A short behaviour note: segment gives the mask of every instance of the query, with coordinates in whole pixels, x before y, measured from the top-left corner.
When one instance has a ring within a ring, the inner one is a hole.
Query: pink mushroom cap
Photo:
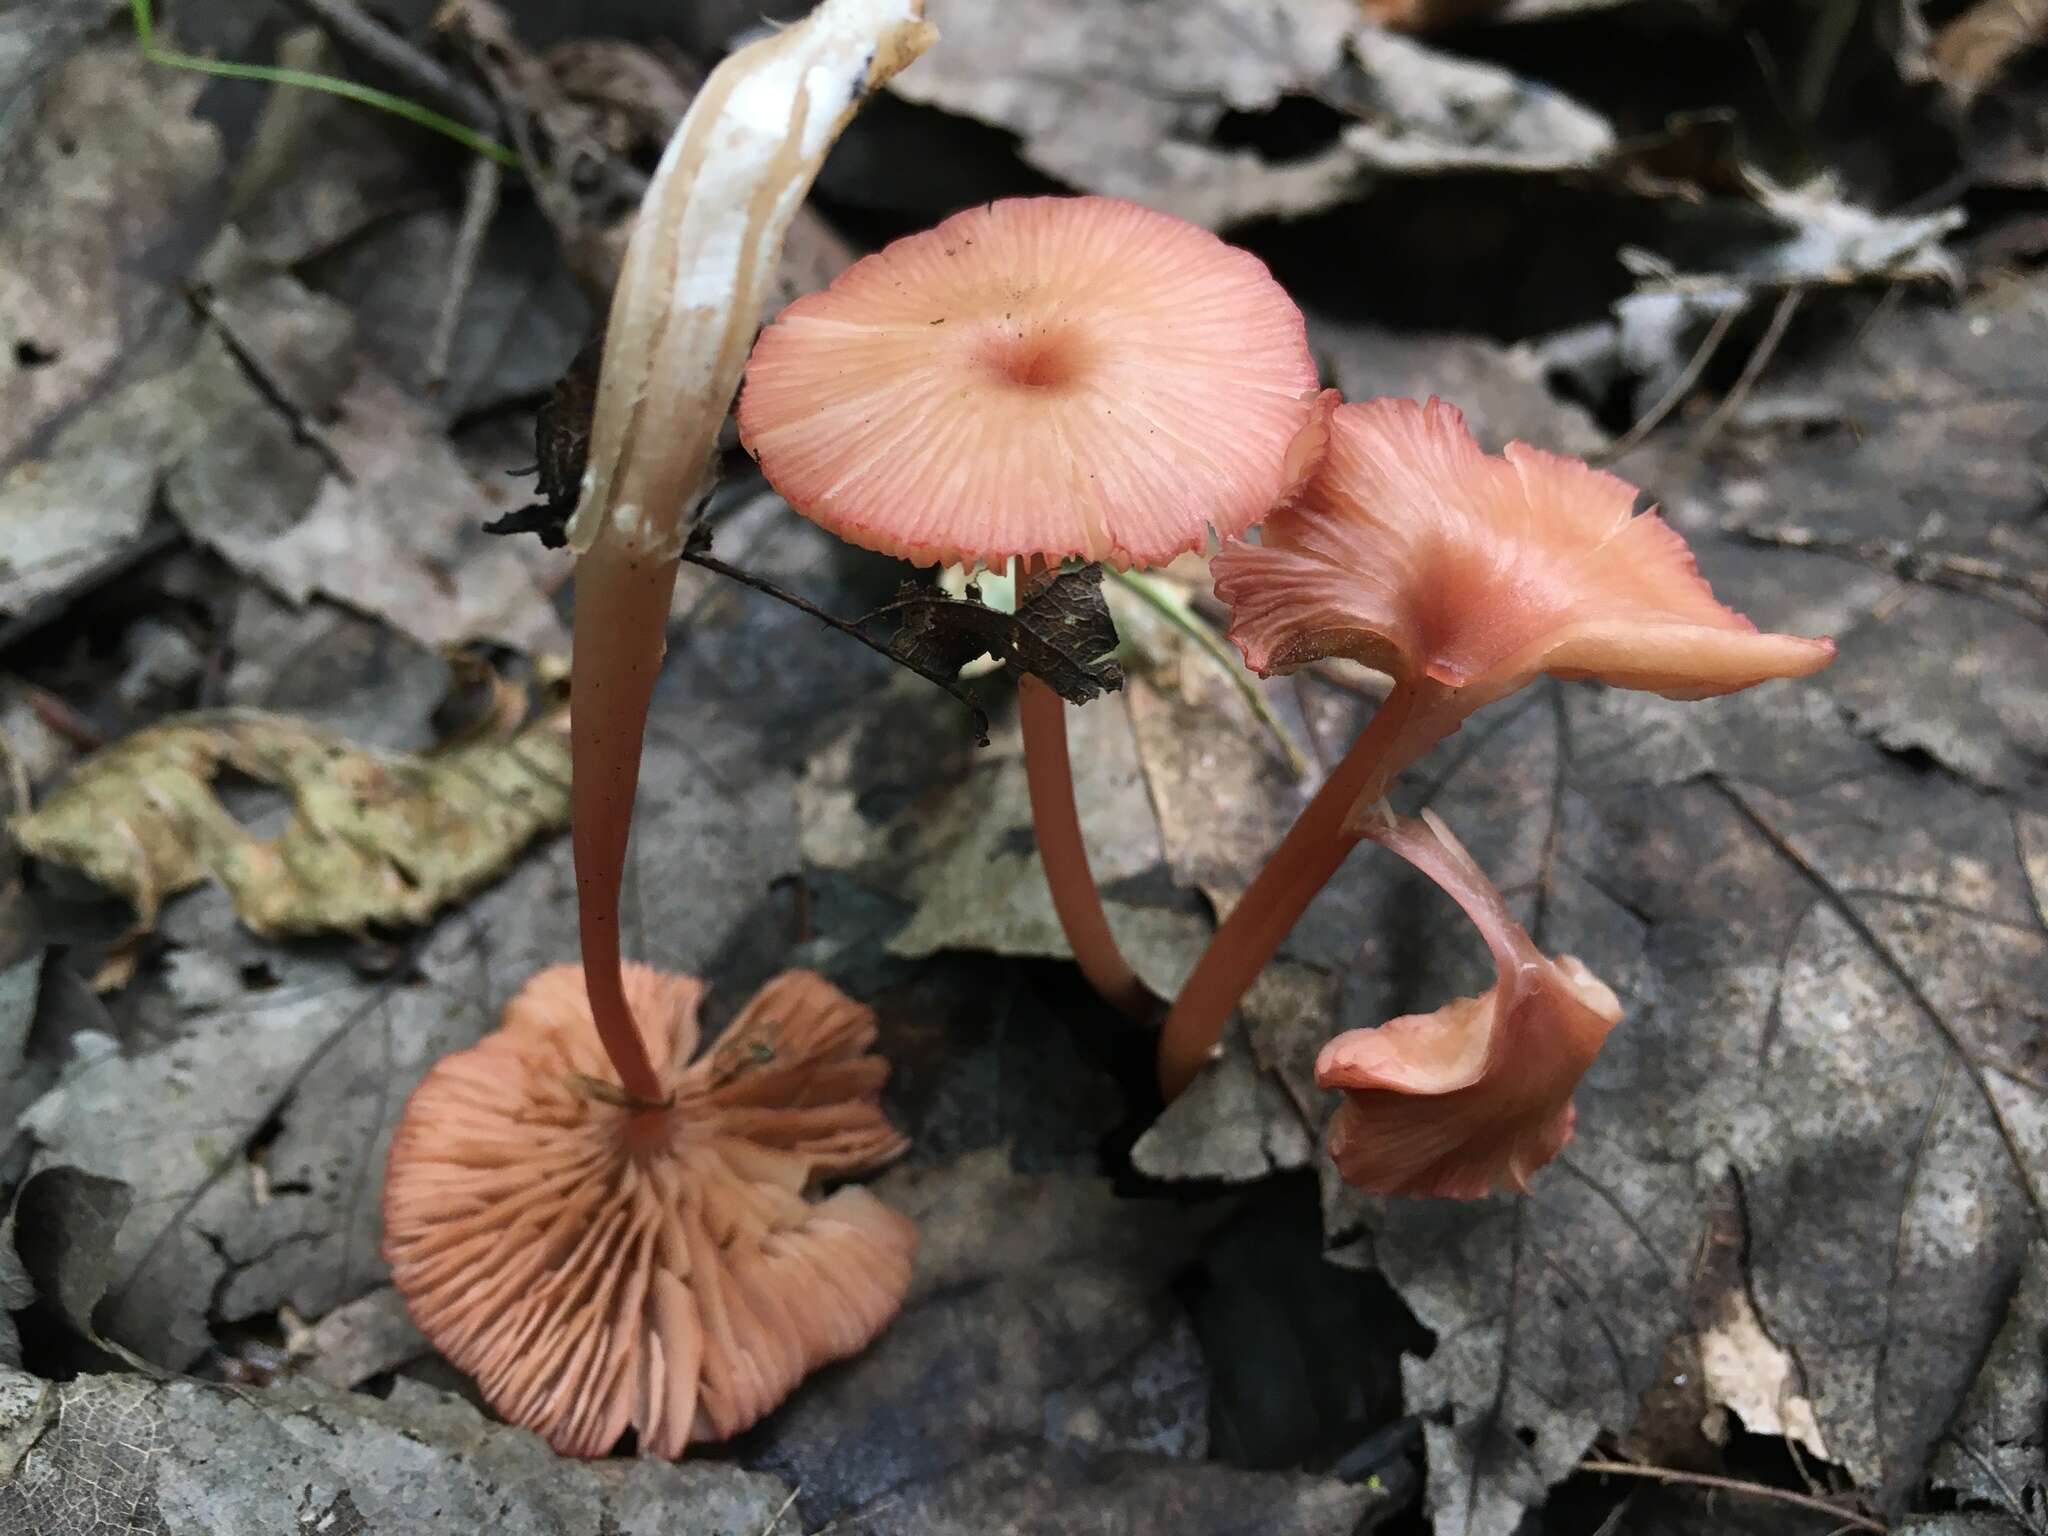
[[[509,1421],[536,1430],[564,1455],[603,1456],[632,1428],[644,1453],[678,1457],[689,1442],[728,1438],[758,1421],[818,1365],[859,1352],[898,1311],[909,1284],[917,1229],[862,1188],[844,1187],[818,1201],[807,1197],[818,1182],[875,1167],[905,1149],[877,1105],[888,1064],[871,1053],[875,1015],[812,972],[788,972],[764,986],[709,1052],[696,1060],[701,981],[628,964],[625,995],[672,1102],[655,1110],[622,1102],[595,1034],[581,968],[562,965],[537,974],[509,1003],[498,1031],[436,1064],[413,1093],[391,1145],[384,1200],[385,1255],[413,1319],[441,1353],[476,1379],[488,1404]]]
[[[1259,544],[1231,543],[1212,561],[1218,595],[1231,607],[1231,636],[1252,668],[1265,676],[1332,655],[1350,656],[1405,680],[1428,680],[1466,693],[1465,714],[1546,672],[1687,699],[1730,693],[1769,679],[1809,675],[1834,656],[1832,641],[1766,633],[1715,599],[1685,541],[1653,512],[1635,516],[1636,487],[1582,462],[1514,442],[1499,456],[1482,453],[1457,409],[1439,400],[1380,399],[1338,406],[1329,418],[1327,451],[1299,496],[1263,524]]]
[[[1571,1096],[1623,1012],[1615,994],[1574,957],[1545,957],[1511,915],[1490,880],[1442,822],[1426,811],[1421,821],[1382,818],[1368,834],[1408,860],[1455,898],[1482,933],[1498,969],[1495,986],[1479,996],[1457,999],[1430,1013],[1398,1017],[1376,1028],[1345,1032],[1324,1045],[1316,1065],[1317,1083],[1346,1095],[1330,1127],[1330,1152],[1345,1181],[1374,1194],[1476,1199],[1504,1186],[1526,1192],[1531,1174],[1554,1158],[1570,1139],[1576,1118]]]
[[[849,542],[921,563],[998,563],[1014,556],[1156,565],[1252,526],[1301,478],[1317,442],[1296,443],[1313,416],[1317,377],[1300,312],[1261,262],[1200,227],[1132,203],[1098,196],[1004,200],[963,212],[854,264],[824,291],[796,300],[761,335],[750,360],[738,411],[740,435],[772,484],[796,509]]]

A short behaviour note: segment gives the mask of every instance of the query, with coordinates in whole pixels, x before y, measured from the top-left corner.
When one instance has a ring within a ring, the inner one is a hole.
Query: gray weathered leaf
[[[975,117],[1019,135],[1025,158],[1038,169],[1082,190],[1131,197],[1216,228],[1260,216],[1310,213],[1359,194],[1376,174],[1463,169],[1590,170],[1615,146],[1605,121],[1554,90],[1532,86],[1495,67],[1443,54],[1366,24],[1354,0],[1209,0],[1163,8],[1130,0],[1024,0],[994,8],[962,0],[934,0],[930,10],[947,43],[890,87],[908,99]],[[1322,100],[1349,119],[1328,145],[1297,161],[1268,162],[1252,149],[1216,142],[1227,114],[1265,112],[1290,95]],[[1106,61],[1099,68],[1075,69],[1075,59]]]
[[[155,1382],[131,1376],[85,1376],[59,1385],[0,1368],[0,1536],[96,1536],[103,1532],[163,1533],[204,1530],[208,1536],[274,1536],[293,1531],[358,1536],[401,1531],[422,1536],[469,1536],[484,1528],[510,1536],[552,1536],[569,1530],[659,1536],[681,1529],[730,1536],[796,1536],[784,1489],[771,1478],[725,1465],[638,1460],[592,1463],[562,1460],[530,1433],[491,1424],[463,1401],[403,1381],[385,1401],[297,1382],[257,1394],[186,1380]]]
[[[990,1530],[1223,1534],[1252,1519],[1262,1531],[1341,1534],[1370,1527],[1389,1505],[1383,1496],[1321,1477],[1271,1477],[1206,1464],[1209,1394],[1198,1345],[1170,1286],[1228,1207],[1118,1198],[1104,1179],[1018,1175],[995,1148],[939,1167],[899,1169],[879,1183],[878,1192],[921,1224],[923,1243],[906,1309],[880,1341],[850,1368],[816,1379],[750,1439],[751,1459],[794,1482],[808,1525],[836,1520],[844,1529],[938,1536]]]
[[[1948,1427],[1932,1467],[1934,1482],[1969,1499],[1996,1507],[2026,1528],[2038,1530],[2044,1521],[2043,1501],[2048,1498],[2048,1424],[2044,1424],[2044,1404],[2048,1404],[2048,1243],[2035,1242],[2029,1250],[2018,1291],[2011,1300],[2002,1325],[1955,1422]]]

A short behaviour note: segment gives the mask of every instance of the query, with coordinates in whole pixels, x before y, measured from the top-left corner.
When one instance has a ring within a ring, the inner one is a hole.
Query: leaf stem
[[[1879,1520],[1854,1513],[1829,1500],[1820,1497],[1723,1476],[1590,1457],[1577,1463],[1577,1471],[1604,1475],[1627,1476],[1673,1484],[1699,1487],[1783,1503],[1823,1514],[1851,1528],[1877,1533],[1881,1536],[1890,1528]]]

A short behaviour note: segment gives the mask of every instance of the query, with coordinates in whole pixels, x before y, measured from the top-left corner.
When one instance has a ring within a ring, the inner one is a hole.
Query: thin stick
[[[1804,288],[1793,287],[1781,297],[1762,336],[1734,385],[1701,426],[1688,446],[1687,453],[1694,456],[1704,453],[1739,408],[1773,357],[1805,295]]]
[[[485,238],[498,206],[503,174],[501,166],[486,157],[479,157],[472,165],[466,182],[464,208],[450,255],[447,278],[424,371],[426,387],[437,391],[446,380],[458,326],[477,270]]]
[[[1589,1458],[1578,1462],[1576,1470],[1598,1474],[1635,1477],[1671,1484],[1694,1486],[1783,1503],[1826,1515],[1842,1523],[1844,1527],[1883,1534],[1890,1530],[1883,1522],[1844,1509],[1838,1504],[1826,1499],[1723,1476],[1615,1461]]]
[[[1623,437],[1598,454],[1590,457],[1592,462],[1603,464],[1614,462],[1640,444],[1693,389],[1738,316],[1746,307],[1746,301],[1739,299],[1718,315],[1700,345],[1679,376],[1647,413],[1637,421]]]
[[[885,657],[948,692],[970,710],[980,729],[985,716],[977,700],[958,677],[916,663],[896,654],[886,642],[868,633],[863,626],[875,617],[893,610],[897,605],[891,603],[855,621],[840,618],[799,595],[743,569],[719,559],[702,550],[686,547],[680,559],[725,577],[782,602]]]

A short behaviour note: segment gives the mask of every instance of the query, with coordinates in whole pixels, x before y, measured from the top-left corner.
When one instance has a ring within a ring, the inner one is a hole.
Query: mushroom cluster
[[[1192,225],[1109,198],[1077,197],[998,201],[896,242],[785,312],[757,341],[738,410],[742,440],[792,507],[851,541],[922,563],[1051,565],[1068,558],[1150,565],[1221,538],[1211,569],[1244,660],[1263,676],[1344,655],[1391,675],[1393,690],[1215,934],[1164,1019],[1157,1067],[1164,1096],[1176,1097],[1211,1056],[1229,1015],[1310,902],[1361,839],[1387,846],[1445,886],[1482,931],[1500,974],[1488,994],[1330,1042],[1317,1079],[1345,1094],[1331,1148],[1348,1180],[1381,1191],[1470,1197],[1524,1182],[1570,1135],[1572,1091],[1621,1013],[1615,995],[1573,959],[1542,957],[1447,827],[1393,818],[1383,801],[1397,777],[1472,714],[1546,674],[1694,700],[1819,670],[1834,654],[1829,641],[1763,633],[1712,596],[1683,540],[1616,477],[1519,442],[1488,456],[1450,404],[1389,399],[1350,403],[1318,387],[1301,316],[1260,263]],[[1153,1009],[1107,924],[1080,839],[1060,701],[1029,675],[1020,680],[1020,715],[1038,844],[1057,912],[1082,970],[1108,1000],[1141,1019]]]

